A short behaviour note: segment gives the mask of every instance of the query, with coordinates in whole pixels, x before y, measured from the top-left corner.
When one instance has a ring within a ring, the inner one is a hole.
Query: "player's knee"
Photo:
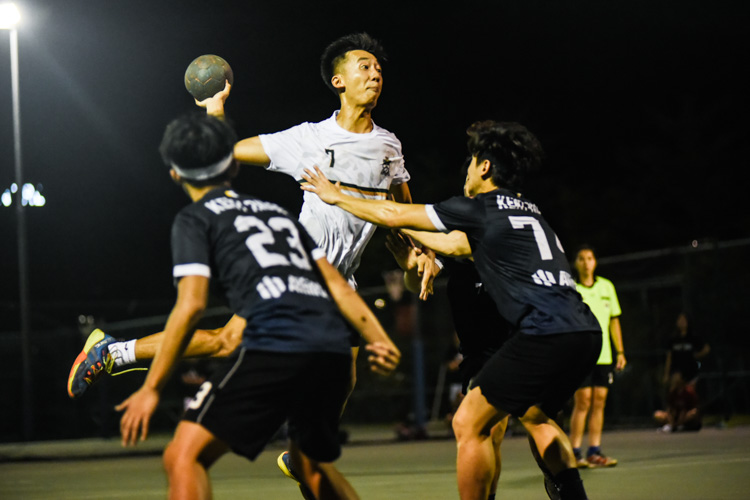
[[[478,437],[479,433],[477,426],[472,415],[461,407],[460,406],[453,418],[451,423],[457,442],[460,442],[474,437]]]
[[[184,464],[185,459],[184,454],[179,452],[174,444],[170,443],[166,448],[162,456],[162,461],[164,469],[168,476],[173,476]]]
[[[598,396],[594,398],[592,405],[592,411],[601,411],[605,408],[606,404],[606,395],[602,396]]]
[[[588,413],[591,407],[591,398],[582,398],[576,397],[574,401],[574,411],[582,413]]]

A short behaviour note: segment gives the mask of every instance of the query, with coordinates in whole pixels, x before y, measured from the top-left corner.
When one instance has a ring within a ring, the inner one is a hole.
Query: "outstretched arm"
[[[428,216],[425,205],[399,203],[388,200],[368,200],[349,196],[341,192],[339,185],[333,185],[324,175],[320,169],[316,166],[314,171],[306,169],[302,177],[308,183],[302,185],[301,189],[315,193],[327,204],[335,205],[366,221],[385,227],[394,228],[404,227],[414,229],[429,231],[439,231]]]
[[[443,233],[423,231],[417,231],[403,228],[402,232],[407,235],[413,240],[418,242],[432,249],[439,254],[449,257],[470,257],[472,253],[466,233],[456,230],[447,233]]]
[[[392,372],[399,363],[401,354],[373,313],[358,294],[332,265],[324,257],[315,261],[325,281],[332,296],[343,316],[360,334],[367,343],[365,348],[369,353],[368,360],[372,371],[386,375]]]

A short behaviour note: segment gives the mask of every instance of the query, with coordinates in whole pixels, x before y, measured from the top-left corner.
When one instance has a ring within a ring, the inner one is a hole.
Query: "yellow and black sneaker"
[[[79,397],[92,385],[97,381],[104,372],[111,373],[114,364],[114,360],[108,349],[108,345],[116,341],[114,337],[106,334],[98,328],[89,335],[83,349],[74,362],[69,375],[67,389],[70,398],[75,399]]]

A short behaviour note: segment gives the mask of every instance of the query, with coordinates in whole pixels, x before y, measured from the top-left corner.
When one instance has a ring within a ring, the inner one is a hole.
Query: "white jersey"
[[[408,182],[410,175],[405,169],[400,142],[394,134],[374,124],[371,132],[362,134],[350,132],[340,127],[336,121],[337,111],[329,118],[317,123],[306,122],[280,132],[259,136],[265,152],[271,160],[268,170],[281,172],[292,176],[300,183],[306,182],[300,177],[305,168],[312,169],[316,164],[332,182],[340,182],[343,191],[352,196],[369,199],[386,199],[391,185]],[[337,207],[324,203],[313,193],[305,192],[299,220],[319,246],[325,250],[329,262],[339,270],[346,279],[353,283],[353,275],[360,263],[361,256],[375,229],[374,225],[364,221]]]

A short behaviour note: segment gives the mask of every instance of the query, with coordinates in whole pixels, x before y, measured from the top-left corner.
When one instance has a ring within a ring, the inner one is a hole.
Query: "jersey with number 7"
[[[520,332],[533,335],[544,335],[583,331],[601,331],[597,321],[576,290],[570,267],[559,239],[543,217],[538,207],[520,195],[504,189],[498,189],[472,198],[456,197],[427,207],[428,213],[437,229],[442,231],[461,230],[467,234],[478,273],[502,316]]]

